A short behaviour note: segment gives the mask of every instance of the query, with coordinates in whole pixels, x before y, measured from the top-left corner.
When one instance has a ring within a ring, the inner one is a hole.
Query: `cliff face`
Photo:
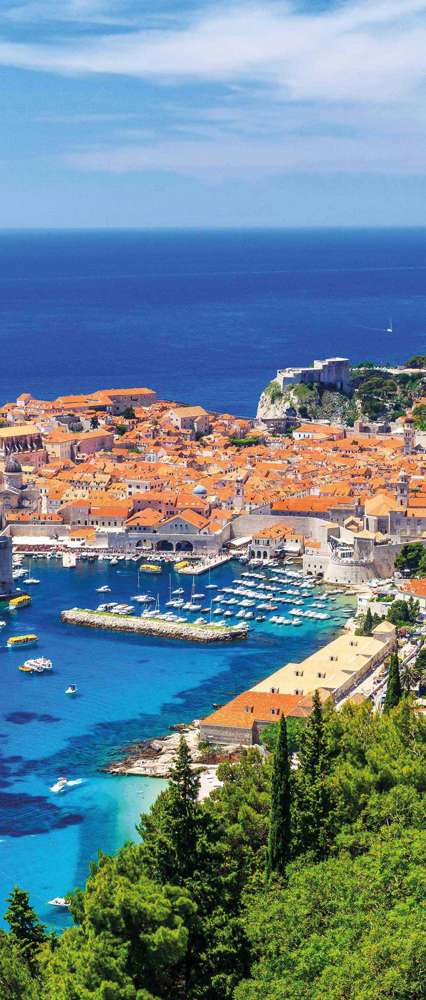
[[[337,423],[352,421],[357,417],[356,404],[352,397],[336,390],[324,389],[319,386],[307,386],[301,383],[292,385],[282,390],[277,382],[273,381],[263,391],[260,397],[257,410],[257,419],[262,420],[283,420],[287,417],[295,417],[314,420],[327,419]]]

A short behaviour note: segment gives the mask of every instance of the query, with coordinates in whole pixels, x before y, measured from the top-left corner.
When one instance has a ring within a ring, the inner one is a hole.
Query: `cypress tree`
[[[9,925],[11,939],[17,946],[24,959],[32,971],[37,971],[36,957],[39,949],[46,939],[46,935],[44,927],[39,921],[34,910],[29,903],[29,894],[15,885],[7,899],[9,906],[5,914],[5,919]]]
[[[274,764],[272,782],[271,807],[269,830],[267,864],[268,871],[284,874],[290,851],[290,837],[291,833],[290,816],[291,793],[290,786],[290,763],[288,749],[286,721],[284,715],[281,715],[278,737],[274,758]]]
[[[363,629],[363,635],[370,636],[372,632],[373,623],[373,619],[370,607],[368,607],[364,620]]]
[[[402,695],[402,690],[399,667],[398,653],[394,652],[391,656],[388,675],[386,693],[383,710],[386,714],[399,703]]]
[[[315,690],[312,700],[312,710],[307,723],[302,732],[300,751],[299,757],[300,768],[313,782],[323,769],[325,762],[324,729],[322,706],[318,691]]]

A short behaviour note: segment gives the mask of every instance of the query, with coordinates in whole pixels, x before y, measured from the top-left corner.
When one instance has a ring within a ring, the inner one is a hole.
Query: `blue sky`
[[[0,227],[105,226],[219,226],[426,225],[426,130],[425,126],[426,0],[344,0],[338,3],[317,0],[200,2],[189,0],[2,0],[0,11],[1,148],[0,153]]]

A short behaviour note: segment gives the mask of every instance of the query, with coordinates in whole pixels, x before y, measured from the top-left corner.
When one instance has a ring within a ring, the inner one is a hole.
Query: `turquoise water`
[[[324,622],[305,620],[299,629],[253,623],[247,641],[203,646],[87,630],[61,624],[60,610],[75,606],[96,607],[102,600],[128,600],[137,590],[137,571],[134,562],[121,562],[114,567],[106,563],[81,563],[74,569],[64,569],[59,561],[33,560],[30,573],[42,581],[32,588],[33,605],[15,614],[0,612],[8,624],[0,632],[0,916],[6,895],[15,882],[30,891],[32,901],[42,919],[61,928],[70,918],[47,907],[47,900],[85,882],[89,863],[99,848],[110,853],[134,835],[139,813],[149,807],[164,783],[157,779],[108,776],[98,770],[132,740],[165,733],[171,724],[200,717],[211,711],[213,702],[226,701],[287,661],[300,660],[330,638],[345,621],[336,606],[331,620]],[[51,675],[24,675],[17,668],[29,654],[50,656],[55,667]],[[40,636],[37,651],[7,651],[5,641],[9,635],[34,631]],[[169,598],[169,572],[166,568],[160,577],[141,576],[141,589],[159,593],[162,604]],[[245,569],[237,561],[215,570],[211,581],[227,585]],[[59,775],[84,779],[82,784],[58,796],[49,790]],[[172,587],[185,586],[185,597],[190,597],[191,579],[173,575]],[[74,681],[80,691],[74,699],[64,695],[65,688]],[[96,587],[109,582],[111,595],[97,595]],[[195,589],[203,591],[207,578],[200,576]],[[277,613],[288,617],[289,606],[283,605]]]

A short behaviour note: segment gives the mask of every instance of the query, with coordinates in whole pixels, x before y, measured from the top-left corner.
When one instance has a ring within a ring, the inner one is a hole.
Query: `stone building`
[[[350,387],[349,358],[331,358],[322,360],[315,360],[312,367],[293,367],[277,370],[276,380],[282,389],[294,384],[302,383],[306,385],[321,385],[325,388],[330,387],[346,392]]]

